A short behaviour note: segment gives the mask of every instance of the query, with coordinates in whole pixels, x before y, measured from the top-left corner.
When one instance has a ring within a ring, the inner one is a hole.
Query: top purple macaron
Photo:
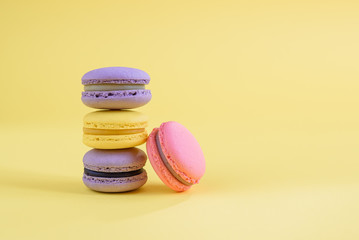
[[[144,105],[150,101],[152,96],[151,91],[144,88],[150,81],[150,76],[145,72],[139,69],[124,67],[107,67],[105,68],[96,69],[88,72],[82,77],[82,83],[84,86],[84,92],[82,92],[82,100],[84,104],[90,107],[101,109],[125,109],[136,108]]]

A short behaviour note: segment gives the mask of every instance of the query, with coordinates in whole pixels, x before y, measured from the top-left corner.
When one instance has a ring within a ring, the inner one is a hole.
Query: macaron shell
[[[137,108],[142,106],[146,104],[151,100],[152,96],[150,90],[124,90],[122,91],[98,91],[82,92],[82,96],[81,101],[87,106],[92,108],[103,109],[128,109]]]
[[[122,192],[131,191],[137,189],[142,186],[147,182],[147,174],[145,170],[140,174],[132,177],[120,178],[104,178],[88,176],[85,173],[83,176],[83,181],[86,186],[91,189],[100,192]]]
[[[139,69],[134,68],[122,67],[106,67],[104,68],[95,69],[91,71],[90,71],[83,75],[82,80],[83,85],[88,84],[99,84],[104,82],[105,81],[109,83],[116,83],[118,79],[119,80],[124,80],[120,83],[131,83],[131,79],[132,80],[142,80],[142,82],[136,81],[137,84],[147,84],[150,80],[150,76],[145,72]],[[126,80],[130,80],[130,81],[126,81]]]
[[[161,124],[159,131],[159,137],[161,148],[169,163],[173,169],[181,178],[187,182],[194,184],[198,183],[200,179],[203,175],[205,171],[205,159],[203,153],[199,144],[190,131],[178,122],[170,121]]]
[[[155,128],[148,137],[146,145],[147,154],[151,164],[156,173],[165,184],[172,189],[176,191],[180,192],[188,190],[191,186],[184,185],[175,178],[166,167],[163,162],[158,151],[155,138],[157,133],[159,129]]]
[[[100,149],[116,149],[131,148],[142,144],[145,143],[148,135],[146,131],[145,131],[141,133],[132,134],[128,135],[97,135],[83,134],[83,143],[88,146],[93,148]]]
[[[83,120],[83,125],[85,128],[100,129],[134,129],[143,128],[147,127],[148,123],[148,117],[145,115],[139,112],[128,110],[99,110],[86,114]]]
[[[112,150],[92,149],[85,154],[83,158],[84,167],[90,170],[101,172],[125,172],[134,171],[140,169],[146,164],[147,156],[145,152],[138,148],[129,148],[127,149],[116,149]]]

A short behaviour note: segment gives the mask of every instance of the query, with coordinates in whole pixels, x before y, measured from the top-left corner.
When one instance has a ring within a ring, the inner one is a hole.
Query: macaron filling
[[[141,90],[145,89],[145,85],[143,84],[92,84],[88,85],[85,85],[84,87],[84,91],[114,91],[133,90]]]
[[[113,178],[119,178],[132,177],[140,174],[144,171],[143,170],[142,168],[134,171],[124,172],[101,172],[95,171],[85,168],[84,169],[84,174],[88,176],[94,177]]]
[[[145,129],[144,128],[134,129],[99,129],[85,128],[84,126],[83,131],[84,134],[95,135],[125,135],[141,133],[145,131]]]
[[[169,162],[166,157],[162,150],[159,138],[159,134],[157,133],[155,137],[157,149],[159,153],[161,159],[165,166],[169,171],[178,181],[187,186],[189,186],[193,185],[193,184],[186,181],[177,174],[169,163]]]

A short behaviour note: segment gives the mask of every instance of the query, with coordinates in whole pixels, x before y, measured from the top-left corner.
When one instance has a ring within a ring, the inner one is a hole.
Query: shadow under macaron
[[[8,187],[21,190],[34,190],[43,191],[51,193],[60,193],[81,195],[85,194],[89,194],[86,190],[82,183],[81,178],[76,178],[67,176],[53,175],[44,173],[36,172],[29,172],[22,170],[18,170],[2,169],[2,173],[0,176],[0,186]]]
[[[2,173],[0,176],[0,187],[11,189],[15,191],[19,191],[25,198],[30,193],[39,194],[39,190],[51,198],[51,195],[56,196],[56,199],[67,199],[71,198],[73,202],[80,202],[87,208],[91,208],[91,214],[96,216],[96,221],[107,222],[114,222],[136,217],[173,207],[189,199],[191,194],[185,193],[178,193],[172,190],[162,183],[153,183],[149,182],[140,188],[132,191],[117,193],[107,193],[97,192],[86,187],[83,183],[81,177],[78,178],[37,172],[27,172],[23,170],[6,169],[2,169]],[[74,213],[74,219],[76,219],[76,214],[81,214],[84,209],[80,208]],[[47,201],[45,197],[43,201]]]

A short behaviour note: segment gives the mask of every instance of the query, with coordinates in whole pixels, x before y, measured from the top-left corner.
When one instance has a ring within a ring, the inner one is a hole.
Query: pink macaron
[[[203,153],[199,144],[190,131],[180,124],[173,121],[161,123],[160,128],[154,128],[148,138],[146,145],[149,160],[155,171],[162,181],[173,190],[180,192],[188,190],[193,184],[197,184],[205,172],[205,159]]]

